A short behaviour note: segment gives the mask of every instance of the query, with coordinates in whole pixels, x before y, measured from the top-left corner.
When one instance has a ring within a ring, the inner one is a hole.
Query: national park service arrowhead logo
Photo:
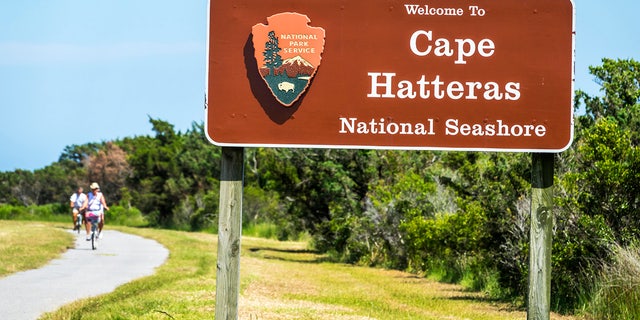
[[[320,64],[324,45],[325,32],[323,28],[309,26],[310,20],[307,16],[299,13],[286,12],[273,15],[267,18],[268,24],[257,24],[252,27],[253,45],[255,50],[254,54],[259,72],[275,98],[284,106],[289,107],[306,91]]]

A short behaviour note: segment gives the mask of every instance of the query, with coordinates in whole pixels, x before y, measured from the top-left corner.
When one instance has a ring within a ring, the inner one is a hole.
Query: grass
[[[264,238],[269,239],[276,239],[278,231],[276,226],[273,224],[268,224],[264,223],[258,224],[252,223],[243,228],[243,236],[247,236]]]
[[[241,265],[241,290],[239,300],[239,319],[336,319],[340,320],[383,319],[526,319],[525,312],[488,299],[481,293],[466,292],[460,286],[440,283],[404,272],[330,263],[327,256],[308,250],[306,242],[284,242],[244,236],[242,240]],[[121,286],[111,293],[71,303],[52,313],[44,315],[41,319],[198,319],[213,318],[215,313],[215,288],[217,236],[203,233],[191,233],[163,230],[111,227],[116,229],[154,239],[166,246],[171,252],[168,260],[154,275],[142,278]],[[573,319],[553,315],[551,319]],[[49,230],[57,230],[52,224]]]
[[[69,248],[73,245],[74,237],[62,228],[52,228],[52,223],[29,223],[12,221],[0,220],[0,263],[0,277],[17,272],[42,267],[51,260],[60,256]]]
[[[588,307],[593,319],[640,319],[640,247],[635,246],[629,247],[616,246],[614,249],[614,261],[604,266],[603,270],[595,285],[595,295]]]

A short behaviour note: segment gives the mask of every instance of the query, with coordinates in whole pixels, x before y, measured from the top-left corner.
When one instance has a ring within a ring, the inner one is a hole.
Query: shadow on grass
[[[314,250],[302,249],[284,249],[264,247],[251,247],[246,249],[264,259],[276,260],[300,263],[315,263],[313,264],[328,262],[337,262],[327,255],[326,255]]]
[[[414,274],[404,274],[402,275],[395,276],[395,278],[404,280],[405,282],[414,283],[423,283],[427,285],[433,281],[441,285],[450,286],[438,289],[443,295],[437,298],[442,300],[465,301],[491,304],[494,305],[500,305],[499,309],[511,312],[516,311],[523,311],[525,307],[516,302],[507,298],[503,298],[491,297],[479,291],[475,291],[461,286],[459,284],[447,282],[440,282],[426,278],[422,276]]]
[[[447,297],[446,299],[456,301],[469,301],[473,302],[494,303],[501,303],[505,302],[499,299],[483,296],[469,294],[469,292],[467,291],[461,290],[459,291],[460,295],[456,296]]]
[[[503,311],[514,312],[525,311],[524,306],[512,300],[505,298],[499,298],[491,297],[476,291],[472,291],[464,288],[458,289],[452,289],[446,290],[455,294],[444,299],[455,301],[464,301],[484,303],[493,305],[498,307],[499,310]]]

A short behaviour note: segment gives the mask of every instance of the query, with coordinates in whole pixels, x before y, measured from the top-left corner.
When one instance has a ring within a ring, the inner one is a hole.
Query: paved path
[[[52,261],[43,268],[21,272],[0,279],[0,319],[23,320],[31,320],[36,319],[45,312],[54,311],[63,305],[79,299],[110,292],[117,287],[134,279],[153,274],[156,267],[164,263],[169,254],[168,250],[155,241],[132,235],[110,230],[105,230],[103,239],[99,243],[99,247],[95,251],[91,249],[91,243],[86,241],[83,233],[77,236],[75,247],[69,250],[60,258]],[[99,276],[93,277],[91,285],[87,285],[87,281],[85,276],[89,271]]]

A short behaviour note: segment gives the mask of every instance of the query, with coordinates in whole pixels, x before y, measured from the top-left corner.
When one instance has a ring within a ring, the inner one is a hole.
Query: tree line
[[[308,233],[314,248],[344,262],[406,270],[422,274],[437,273],[445,281],[464,282],[472,288],[486,291],[496,297],[522,297],[526,294],[528,276],[531,155],[522,153],[363,150],[247,148],[245,154],[243,225],[268,224],[275,226],[278,239],[290,239]],[[623,60],[603,59],[602,65],[589,68],[591,73],[602,88],[602,96],[592,96],[580,90],[576,91],[574,105],[576,111],[574,142],[567,151],[555,155],[555,218],[552,265],[552,297],[554,310],[571,311],[583,305],[594,279],[613,258],[615,246],[632,246],[639,241],[640,221],[637,217],[640,201],[640,64],[632,59]],[[153,226],[186,230],[216,230],[217,220],[221,149],[206,142],[203,123],[195,123],[185,132],[176,131],[167,121],[149,118],[154,135],[131,137],[113,141],[66,146],[57,162],[39,170],[0,172],[0,204],[24,206],[58,203],[65,204],[75,188],[97,180],[111,204],[139,209]]]

